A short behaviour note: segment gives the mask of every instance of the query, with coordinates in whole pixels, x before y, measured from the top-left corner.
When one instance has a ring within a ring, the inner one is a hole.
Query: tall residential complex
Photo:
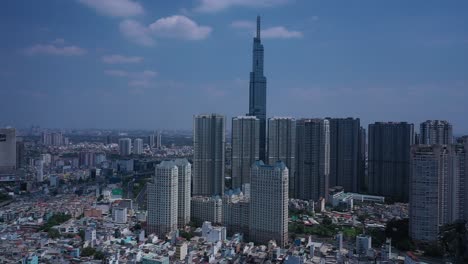
[[[204,221],[208,221],[214,224],[222,222],[222,199],[218,196],[214,196],[210,197],[206,196],[193,196],[191,199],[191,221],[197,225],[201,225]]]
[[[211,196],[214,195],[222,195],[224,191],[225,149],[225,120],[224,116],[213,114],[209,114],[205,115],[198,115],[194,117],[194,145],[193,168],[193,195]]]
[[[14,128],[0,128],[0,173],[10,173],[15,171],[16,167],[16,129]]]
[[[286,165],[289,171],[289,193],[290,197],[297,197],[296,188],[296,171],[295,173],[296,161],[295,157],[296,155],[296,122],[294,118],[286,117],[274,117],[269,119],[268,120],[268,153],[267,158],[268,164],[272,165],[279,161],[283,161]]]
[[[249,116],[256,116],[260,121],[260,144],[259,142],[260,159],[265,161],[266,153],[266,79],[264,75],[264,50],[260,36],[260,18],[258,15],[257,20],[257,29],[256,36],[253,40],[253,47],[252,70],[250,74],[249,93]]]
[[[159,131],[157,131],[156,135],[156,139],[155,143],[156,148],[161,148],[162,146],[162,133]]]
[[[150,134],[147,139],[149,147],[151,148],[155,147],[155,134]]]
[[[132,144],[131,143],[131,139],[129,138],[122,138],[118,140],[119,148],[119,154],[122,156],[127,156],[131,154],[131,148]]]
[[[302,119],[297,121],[296,140],[296,154],[297,166],[296,170],[297,178],[297,198],[307,200],[311,199],[316,201],[321,197],[326,199],[328,195],[330,163],[330,131],[329,120],[325,119]]]
[[[240,116],[232,118],[232,158],[231,162],[232,172],[232,188],[241,188],[243,184],[250,183],[250,168],[255,161],[259,159],[259,145],[260,123],[259,119],[253,116]]]
[[[420,144],[425,144],[429,145],[434,144],[453,144],[452,126],[449,122],[442,120],[428,120],[420,124]]]
[[[190,221],[190,215],[191,205],[190,201],[191,189],[191,165],[186,158],[182,159],[176,159],[175,164],[178,168],[178,217],[177,215],[178,222],[178,226],[181,228],[188,224]]]
[[[357,118],[328,118],[330,123],[330,165],[329,186],[342,186],[346,191],[353,192],[358,192],[360,173],[360,169],[361,159],[360,154],[361,150],[360,139],[360,120]]]
[[[414,142],[414,129],[413,125],[405,122],[378,122],[369,125],[368,138],[368,156],[369,192],[372,194],[391,197],[397,201],[408,202],[409,185],[408,187],[410,167],[409,169],[410,153],[410,147]]]
[[[155,175],[153,178],[153,182],[147,184],[147,189],[148,233],[154,233],[159,236],[163,236],[170,232],[177,230],[178,216],[178,168],[175,162],[171,161],[164,161],[156,166]]]
[[[422,241],[437,241],[440,227],[458,220],[466,219],[466,186],[465,184],[467,155],[468,145],[463,146],[447,145],[414,145],[411,149],[411,156],[410,201],[409,205],[410,221],[410,236],[413,240]]]
[[[288,185],[289,181],[288,176],[288,170],[286,166],[283,162],[278,162],[273,165],[265,165],[262,161],[258,161],[252,166],[251,177],[251,197],[250,212],[249,237],[254,243],[267,244],[269,240],[275,240],[280,247],[284,247],[288,241]]]
[[[133,149],[133,154],[135,154],[139,155],[143,153],[143,140],[139,138],[135,139],[134,138]]]
[[[238,189],[234,190],[230,190],[226,192],[222,199],[223,203],[222,211],[223,219],[222,223],[226,228],[229,235],[232,235],[236,233],[241,233],[248,237],[249,230],[250,208],[250,197],[245,195]]]

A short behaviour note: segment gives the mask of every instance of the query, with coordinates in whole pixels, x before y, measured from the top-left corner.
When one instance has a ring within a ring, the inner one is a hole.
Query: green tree
[[[60,236],[60,234],[58,230],[54,228],[51,228],[47,231],[49,238],[54,239],[59,238]]]
[[[453,223],[445,225],[441,228],[439,234],[439,238],[441,245],[443,249],[447,254],[450,259],[455,263],[463,263],[463,258],[466,253],[467,238],[466,221],[457,221]]]
[[[99,260],[103,260],[105,257],[104,253],[101,251],[96,251],[94,255],[94,259]]]
[[[94,248],[90,247],[85,247],[87,248],[83,248],[83,250],[81,252],[81,256],[86,257],[88,257],[93,255],[97,252],[96,251]]]
[[[333,223],[331,218],[327,216],[325,216],[322,221],[323,226],[324,225],[328,225],[326,226],[332,225],[332,223]]]

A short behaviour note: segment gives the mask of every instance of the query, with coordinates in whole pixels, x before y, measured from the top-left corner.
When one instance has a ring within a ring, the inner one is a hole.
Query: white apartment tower
[[[133,149],[133,154],[139,155],[143,153],[143,140],[139,138],[135,139],[134,138]]]
[[[440,227],[447,224],[466,218],[466,188],[465,184],[467,156],[466,152],[468,145],[463,146],[459,145],[414,145],[411,149],[410,161],[411,161],[409,201],[410,231],[410,236],[413,240],[420,241],[437,241]]]
[[[251,172],[251,193],[250,216],[250,224],[249,237],[253,242],[261,244],[266,244],[271,240],[275,240],[280,247],[284,247],[288,241],[288,194],[289,172],[287,166],[282,162],[277,162],[273,165],[266,165],[261,161],[256,161],[252,167]]]
[[[178,206],[178,168],[174,161],[162,161],[156,168],[152,183],[148,183],[147,188],[147,205],[148,217],[147,215],[148,231],[149,234],[154,233],[159,236],[163,236],[170,232],[177,230]]]
[[[448,121],[442,120],[428,120],[420,124],[420,144],[424,144],[428,145],[433,144],[453,144],[452,125]]]
[[[184,158],[185,159],[176,159],[175,163],[178,168],[178,227],[181,228],[185,226],[190,222],[191,204],[190,198],[191,192],[191,165],[188,160]]]

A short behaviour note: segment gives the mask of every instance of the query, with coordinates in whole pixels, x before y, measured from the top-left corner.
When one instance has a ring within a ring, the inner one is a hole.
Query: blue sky
[[[360,117],[364,126],[375,121],[406,121],[418,124],[427,119],[446,119],[454,124],[456,134],[468,134],[468,1],[396,0],[390,1],[378,0],[342,1],[328,0],[207,0],[183,1],[123,0],[55,0],[41,1],[11,0],[2,1],[0,11],[0,99],[0,126],[7,125],[25,127],[35,124],[43,127],[64,128],[105,128],[154,129],[158,128],[191,129],[193,114],[213,112],[224,114],[229,118],[248,112],[248,78],[251,67],[253,24],[258,13],[262,16],[262,39],[265,49],[265,70],[268,94],[268,116],[323,117]]]

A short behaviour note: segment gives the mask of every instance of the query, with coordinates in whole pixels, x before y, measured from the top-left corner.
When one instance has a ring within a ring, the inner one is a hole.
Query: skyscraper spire
[[[257,34],[256,36],[259,40],[260,38],[260,17],[258,14],[257,19]]]
[[[253,47],[252,70],[250,74],[249,95],[249,116],[256,116],[260,121],[259,154],[260,160],[266,161],[266,79],[263,73],[264,69],[263,65],[264,61],[264,49],[260,37],[260,16],[257,16],[257,33],[253,40]]]

